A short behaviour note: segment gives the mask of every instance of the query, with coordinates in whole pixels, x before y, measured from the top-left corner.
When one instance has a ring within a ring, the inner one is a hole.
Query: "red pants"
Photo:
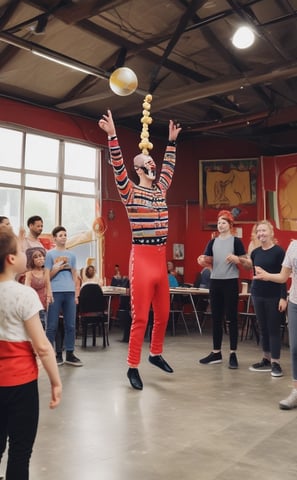
[[[132,318],[128,355],[128,365],[136,367],[139,365],[141,357],[141,350],[148,321],[150,308],[152,304],[154,316],[154,322],[152,334],[150,350],[152,354],[161,354],[163,349],[163,344],[169,315],[170,299],[166,257],[166,246],[138,245],[132,245],[132,249],[130,257],[130,266],[129,270]]]

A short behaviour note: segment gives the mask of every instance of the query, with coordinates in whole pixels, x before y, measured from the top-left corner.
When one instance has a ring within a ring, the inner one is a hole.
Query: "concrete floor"
[[[78,345],[76,352],[85,364],[81,369],[65,365],[60,370],[64,386],[63,402],[57,410],[51,412],[47,407],[49,396],[48,380],[41,371],[40,386],[41,409],[39,429],[31,462],[31,480],[129,480],[133,479],[148,480],[218,480],[295,480],[297,472],[296,429],[297,425],[296,417],[297,411],[280,411],[277,403],[289,394],[291,388],[289,350],[286,346],[282,355],[282,365],[285,375],[281,378],[272,378],[270,373],[255,373],[248,370],[250,364],[261,359],[261,351],[252,339],[239,343],[238,357],[240,365],[238,370],[228,370],[228,351],[226,338],[223,350],[223,364],[202,367],[197,360],[210,352],[212,339],[209,334],[200,335],[194,331],[189,337],[180,332],[174,337],[166,336],[164,356],[174,369],[174,374],[166,374],[147,362],[149,344],[145,343],[140,371],[144,384],[144,391],[133,390],[128,383],[125,364],[127,345],[118,342],[121,333],[116,330],[111,335],[109,348],[94,347],[82,351]],[[5,463],[0,466],[0,472],[4,471]]]

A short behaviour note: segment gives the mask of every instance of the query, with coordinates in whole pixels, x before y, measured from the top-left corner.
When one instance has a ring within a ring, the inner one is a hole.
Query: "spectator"
[[[255,372],[271,372],[272,377],[281,377],[283,374],[280,364],[281,342],[281,326],[283,319],[283,312],[285,312],[287,305],[287,289],[285,283],[281,285],[271,282],[265,282],[255,277],[252,282],[251,289],[252,299],[258,323],[260,327],[263,356],[262,360],[250,366],[249,369]],[[266,220],[262,220],[256,224],[256,236],[261,245],[251,251],[250,267],[261,267],[272,274],[276,274],[280,272],[285,252],[280,246],[275,244],[274,237],[274,230],[272,224]]]
[[[22,251],[26,252],[27,260],[27,268],[31,261],[31,257],[33,252],[37,249],[41,249],[46,253],[44,246],[39,238],[43,230],[43,221],[41,217],[37,215],[29,217],[27,221],[27,225],[29,230],[27,237],[24,229],[20,229],[20,233],[19,235],[21,239]]]
[[[67,233],[65,227],[58,226],[53,229],[52,233],[56,247],[46,253],[45,268],[50,279],[53,298],[53,303],[50,303],[48,311],[47,327],[46,334],[52,344],[54,345],[59,321],[60,314],[63,313],[64,330],[65,335],[64,340],[66,351],[66,358],[65,363],[75,366],[83,366],[81,360],[74,355],[74,351],[76,324],[76,304],[78,304],[78,287],[76,265],[76,256],[65,248],[67,240]],[[57,351],[57,364],[62,366],[64,362],[62,352]]]
[[[118,264],[115,264],[114,270],[114,274],[111,280],[111,286],[121,286],[122,280],[122,274],[121,276],[120,268]]]
[[[292,240],[286,252],[285,257],[282,263],[282,267],[280,273],[270,273],[258,266],[255,267],[256,272],[255,279],[262,280],[270,282],[285,283],[292,274],[292,281],[289,293],[288,310],[288,316],[289,338],[292,371],[292,390],[289,396],[283,400],[280,401],[279,405],[281,409],[290,410],[297,407],[297,240]]]
[[[0,216],[0,227],[4,226],[9,227],[11,228],[11,224],[9,218],[5,216]]]
[[[51,399],[49,405],[51,409],[59,406],[62,390],[62,386],[55,359],[54,351],[43,330],[38,313],[42,308],[38,295],[32,288],[22,285],[15,281],[15,276],[25,270],[26,258],[17,239],[10,228],[0,228],[0,235],[0,462],[6,447],[7,439],[9,443],[6,479],[17,480],[27,480],[29,476],[29,464],[38,426],[39,407],[38,384],[38,373],[37,354],[49,378],[51,386]]]
[[[26,272],[25,277],[25,285],[31,286],[37,293],[41,302],[43,306],[43,309],[39,311],[40,319],[44,329],[46,329],[47,310],[49,304],[52,299],[52,295],[51,288],[48,276],[45,272],[44,265],[45,261],[45,257],[43,249],[41,250],[36,249],[33,253],[31,259],[29,266],[30,270]]]
[[[233,235],[233,224],[234,220],[232,214],[226,210],[219,211],[217,225],[218,235],[210,240],[206,247],[204,254],[198,257],[198,263],[203,267],[212,267],[210,286],[210,301],[213,323],[213,350],[209,355],[199,360],[201,364],[216,364],[222,362],[222,356],[221,349],[223,334],[223,323],[226,318],[229,322],[230,356],[229,357],[229,368],[234,369],[238,369],[238,362],[236,354],[238,338],[238,324],[237,317],[238,297],[239,293],[238,282],[239,273],[238,268],[239,263],[242,256],[246,257],[245,249],[240,239]]]

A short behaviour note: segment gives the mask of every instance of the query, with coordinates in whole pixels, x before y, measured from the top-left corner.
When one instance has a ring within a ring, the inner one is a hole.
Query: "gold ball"
[[[135,92],[137,88],[138,84],[138,80],[136,75],[134,71],[129,68],[125,67],[120,67],[113,72],[110,77],[109,82],[110,87],[112,91],[116,94],[120,96],[127,96]]]

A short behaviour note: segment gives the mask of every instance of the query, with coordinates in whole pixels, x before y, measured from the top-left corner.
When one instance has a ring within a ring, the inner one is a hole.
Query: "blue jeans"
[[[64,337],[64,343],[66,351],[74,352],[76,319],[76,315],[75,292],[53,292],[54,302],[49,305],[48,313],[46,334],[50,342],[54,345],[55,343],[55,339],[58,327],[59,316],[62,312],[63,315],[65,336]]]
[[[43,327],[44,329],[45,331],[46,329],[47,318],[47,314],[46,310],[40,310],[39,312],[39,316]]]
[[[293,380],[297,382],[297,304],[293,303],[289,301],[288,304],[288,322],[289,338],[292,372]]]

